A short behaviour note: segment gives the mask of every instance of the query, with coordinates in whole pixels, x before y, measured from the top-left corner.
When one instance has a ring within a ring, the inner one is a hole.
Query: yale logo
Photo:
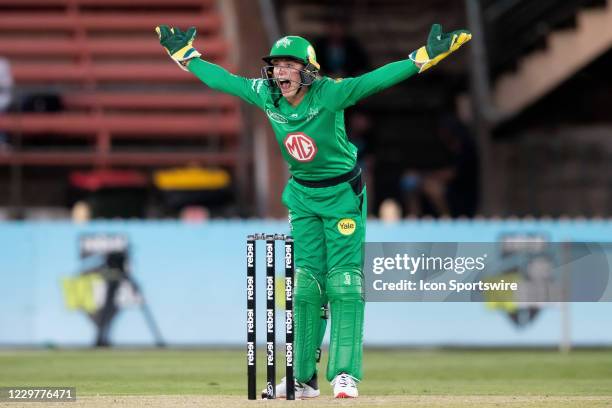
[[[339,232],[344,235],[351,235],[355,232],[356,226],[356,224],[354,220],[349,218],[344,218],[339,221],[337,225]]]
[[[317,152],[317,147],[313,139],[304,133],[299,132],[297,133],[292,133],[288,134],[284,141],[284,145],[288,153],[295,159],[301,162],[308,162],[313,160]]]

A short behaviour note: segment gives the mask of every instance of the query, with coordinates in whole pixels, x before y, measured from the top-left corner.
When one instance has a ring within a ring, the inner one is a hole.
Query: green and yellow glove
[[[160,43],[165,49],[173,60],[178,64],[181,69],[188,71],[186,67],[188,61],[202,55],[192,46],[196,33],[196,27],[189,27],[185,33],[178,28],[172,28],[166,25],[159,25],[155,29],[159,37]]]
[[[441,24],[433,24],[430,31],[426,45],[411,53],[409,57],[415,64],[416,66],[420,68],[419,73],[424,71],[435,65],[450,54],[455,51],[472,38],[472,34],[466,30],[459,30],[448,33],[443,33]]]

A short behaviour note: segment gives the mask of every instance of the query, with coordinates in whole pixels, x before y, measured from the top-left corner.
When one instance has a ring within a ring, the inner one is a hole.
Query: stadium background
[[[132,271],[168,346],[236,346],[243,343],[244,240],[247,233],[288,230],[279,195],[288,176],[265,116],[233,98],[214,93],[175,66],[159,46],[153,28],[160,23],[199,27],[196,45],[204,57],[242,75],[256,78],[271,41],[284,33],[301,34],[315,41],[324,72],[327,67],[321,44],[333,43],[338,31],[349,33],[343,67],[331,75],[355,74],[400,58],[424,43],[430,24],[440,21],[448,30],[468,26],[476,36],[468,46],[432,70],[371,98],[349,112],[349,135],[360,147],[369,185],[370,205],[369,241],[497,241],[502,234],[539,235],[555,241],[610,242],[612,122],[609,109],[611,90],[612,2],[603,0],[485,0],[409,2],[394,0],[327,1],[305,0],[145,0],[0,0],[0,56],[2,60],[0,132],[0,347],[91,346],[96,329],[82,312],[67,309],[62,281],[80,272],[79,238],[90,233],[119,234],[129,239]],[[550,304],[531,322],[517,326],[504,313],[481,304],[368,304],[366,320],[366,346],[558,346],[562,335],[561,309]],[[572,346],[611,346],[609,303],[570,304]],[[116,345],[153,345],[149,329],[137,305],[122,309],[112,324],[111,342]]]

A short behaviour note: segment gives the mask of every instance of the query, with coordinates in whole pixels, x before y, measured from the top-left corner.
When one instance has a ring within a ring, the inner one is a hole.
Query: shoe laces
[[[356,382],[355,378],[345,373],[343,373],[339,375],[332,381],[332,385],[334,385],[338,384],[342,387],[351,387],[355,388],[356,386]]]

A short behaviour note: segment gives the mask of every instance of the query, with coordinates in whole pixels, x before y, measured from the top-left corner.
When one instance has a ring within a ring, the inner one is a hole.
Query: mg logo
[[[292,157],[301,162],[308,162],[313,160],[317,152],[317,147],[313,139],[304,133],[298,132],[300,133],[291,133],[287,135],[284,141],[284,145],[287,151]]]

